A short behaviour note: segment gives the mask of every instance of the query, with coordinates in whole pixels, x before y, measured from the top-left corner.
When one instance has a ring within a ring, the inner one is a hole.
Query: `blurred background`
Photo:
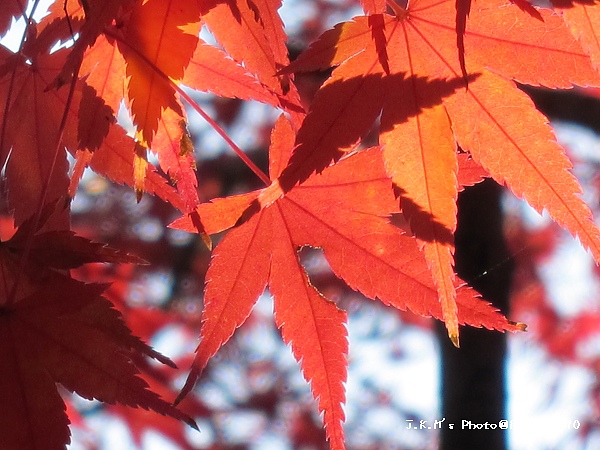
[[[510,301],[497,305],[512,320],[528,323],[528,333],[499,336],[498,353],[475,338],[484,353],[494,353],[507,384],[489,384],[486,390],[500,393],[496,410],[510,423],[502,445],[509,449],[600,449],[600,385],[597,378],[600,367],[600,273],[591,258],[571,236],[509,194],[491,187],[498,205],[498,235],[481,236],[483,240],[501,249],[491,260],[471,270],[468,279],[476,286],[501,275]],[[288,347],[283,344],[272,318],[272,300],[266,291],[248,320],[212,360],[193,393],[180,406],[197,420],[201,432],[154,413],[87,401],[65,391],[73,437],[72,449],[162,449],[328,449],[315,402]],[[151,387],[168,400],[174,399],[188,374],[200,327],[204,278],[211,254],[197,237],[166,226],[180,215],[174,208],[146,194],[138,204],[133,190],[113,184],[87,171],[72,205],[74,229],[81,235],[133,253],[152,263],[147,266],[88,265],[75,273],[79,279],[112,282],[105,295],[122,311],[131,330],[177,363],[177,371],[146,361],[137,361]],[[445,335],[440,338],[433,321],[385,307],[366,299],[335,278],[319,250],[302,249],[301,258],[313,284],[348,311],[350,348],[345,427],[348,449],[439,449],[442,431],[451,421],[444,407],[453,391],[451,368]],[[566,93],[524,88],[552,122],[558,139],[574,162],[574,171],[583,186],[587,203],[600,217],[600,98],[598,91],[577,89]],[[195,143],[200,195],[204,201],[261,187],[260,181],[228,148],[221,138],[197,115],[189,113],[189,128]],[[269,106],[192,92],[194,99],[262,169],[266,171],[269,134],[278,113]],[[285,23],[293,58],[324,30],[361,12],[358,2],[343,0],[285,0],[280,12]],[[327,73],[300,75],[296,80],[307,105]],[[22,25],[17,22],[2,44],[14,49]],[[464,200],[460,211],[484,207],[478,198]],[[10,218],[5,214],[0,222],[5,234],[12,229]],[[476,423],[486,422],[483,417],[461,416]],[[127,111],[123,107],[121,121],[128,127]],[[459,378],[470,369],[460,365]],[[212,37],[204,30],[202,37],[210,42]],[[469,385],[471,392],[479,392],[477,385]]]

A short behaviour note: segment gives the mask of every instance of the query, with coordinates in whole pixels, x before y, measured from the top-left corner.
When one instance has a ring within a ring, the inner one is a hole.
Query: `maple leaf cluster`
[[[210,247],[210,235],[228,231],[214,249],[206,275],[200,341],[187,381],[174,403],[185,399],[210,359],[246,320],[260,295],[268,288],[274,299],[274,318],[319,403],[331,448],[344,448],[343,414],[348,348],[345,312],[313,287],[297,255],[302,246],[321,248],[334,274],[355,290],[386,305],[445,321],[450,339],[459,346],[459,324],[505,331],[522,331],[525,325],[509,321],[453,273],[457,193],[489,176],[569,231],[600,263],[600,236],[563,149],[557,144],[546,119],[515,83],[558,88],[600,85],[600,49],[593,23],[600,20],[600,7],[594,4],[557,2],[552,9],[537,8],[524,1],[480,0],[474,5],[464,1],[414,0],[404,7],[392,1],[361,1],[365,14],[327,30],[291,63],[278,1],[100,0],[56,0],[45,17],[36,23],[26,13],[26,0],[9,0],[0,4],[0,34],[7,31],[13,18],[24,17],[27,25],[17,52],[0,47],[0,159],[7,203],[17,232],[0,244],[3,295],[0,302],[3,370],[0,374],[0,408],[11,413],[0,420],[0,448],[61,448],[69,442],[68,422],[55,382],[87,398],[149,409],[194,424],[192,419],[148,389],[135,366],[143,355],[175,365],[131,334],[121,316],[102,295],[107,286],[76,281],[70,270],[91,262],[140,263],[139,259],[77,236],[71,231],[69,206],[85,169],[135,189],[138,200],[145,194],[155,195],[174,207],[183,215],[170,226],[197,234]],[[207,121],[265,184],[262,189],[202,203],[185,104]],[[263,102],[282,113],[271,131],[267,177],[189,95],[189,89],[224,97]],[[295,81],[297,73],[333,69],[306,109]],[[122,104],[131,115],[135,130],[127,132],[116,118]],[[198,36],[205,26],[217,42],[209,44]],[[369,131],[378,137],[372,146],[365,142]]]

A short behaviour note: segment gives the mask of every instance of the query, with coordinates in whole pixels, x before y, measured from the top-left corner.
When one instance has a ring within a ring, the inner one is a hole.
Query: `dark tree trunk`
[[[475,424],[497,424],[506,417],[505,406],[505,372],[504,368],[506,349],[505,334],[468,327],[460,327],[460,348],[455,348],[448,338],[443,324],[438,325],[442,354],[442,415],[445,419],[440,436],[440,450],[480,449],[501,450],[506,448],[506,430],[475,430]],[[502,188],[490,179],[469,189],[460,194],[458,206],[459,225],[456,234],[456,270],[460,276],[504,313],[508,313],[508,305],[512,264],[503,236],[500,200]],[[463,427],[470,421],[471,429]]]

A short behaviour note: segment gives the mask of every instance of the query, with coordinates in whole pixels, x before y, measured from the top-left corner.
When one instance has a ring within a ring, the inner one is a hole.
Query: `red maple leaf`
[[[9,28],[13,18],[24,14],[27,1],[25,0],[8,0],[0,3],[0,35],[4,35]]]
[[[456,30],[454,1],[415,0],[404,10],[398,6],[396,16],[380,15],[357,17],[327,32],[284,71],[314,70],[337,66],[317,95],[309,113],[298,134],[294,153],[279,182],[286,191],[315,170],[320,171],[361,138],[381,112],[380,139],[387,171],[400,191],[402,210],[417,238],[421,241],[443,305],[444,317],[450,337],[458,342],[453,264],[453,234],[456,228],[457,168],[457,143],[496,180],[508,186],[518,197],[526,199],[538,211],[547,210],[556,222],[579,238],[600,262],[600,233],[592,221],[590,210],[579,197],[581,189],[569,170],[571,166],[561,147],[557,145],[546,119],[512,80],[535,85],[562,87],[600,83],[600,76],[593,70],[590,60],[566,28],[561,18],[545,10],[538,11],[542,20],[523,11],[517,5],[506,5],[496,0],[479,1],[470,13],[469,26]],[[457,31],[461,38],[457,54]]]
[[[289,63],[288,50],[286,45],[287,37],[284,31],[283,23],[277,11],[281,5],[281,0],[260,0],[249,3],[235,0],[218,1],[210,0],[201,4],[201,18],[229,56],[249,70],[267,90],[277,97],[278,106],[289,113],[294,126],[299,126],[304,116],[296,85],[289,79],[289,75],[278,72]]]
[[[182,420],[195,427],[194,421],[150,390],[132,361],[132,356],[140,357],[149,356],[175,368],[172,362],[134,336],[125,325],[120,314],[102,294],[107,285],[82,283],[54,270],[77,267],[86,262],[99,261],[128,262],[135,258],[65,232],[55,231],[34,233],[34,218],[24,223],[24,230],[19,229],[11,239],[0,244],[0,264],[2,275],[0,289],[3,293],[0,305],[0,353],[3,363],[0,372],[0,408],[3,412],[0,422],[0,447],[8,449],[34,449],[63,448],[70,440],[65,405],[57,390],[56,382],[87,399],[97,399],[110,404],[117,403],[147,409]]]
[[[298,258],[297,249],[307,246],[322,248],[333,272],[350,286],[367,296],[397,308],[441,319],[443,314],[433,280],[415,240],[390,223],[390,215],[400,213],[390,180],[386,174],[380,149],[373,148],[353,155],[307,180],[278,199],[279,186],[277,180],[268,189],[199,205],[197,211],[208,233],[216,233],[240,223],[215,248],[208,272],[200,342],[191,373],[179,399],[189,392],[208,361],[248,317],[253,306],[267,286],[273,296],[275,320],[285,342],[290,344],[324,416],[324,421],[332,448],[344,448],[342,424],[344,418],[341,406],[345,397],[343,385],[347,366],[346,313],[321,295],[311,284]],[[457,289],[458,322],[501,330],[521,330],[522,325],[509,322],[487,303],[477,299],[477,294],[465,285]],[[274,129],[270,151],[270,172],[275,181],[288,161],[294,141],[294,132],[282,117]],[[185,217],[173,223],[172,227],[194,231],[193,220]]]

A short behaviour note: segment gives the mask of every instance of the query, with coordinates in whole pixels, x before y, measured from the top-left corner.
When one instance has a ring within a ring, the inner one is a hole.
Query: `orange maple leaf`
[[[288,80],[289,75],[278,72],[289,63],[286,44],[287,38],[283,28],[283,23],[277,11],[281,5],[281,0],[260,0],[249,3],[242,0],[230,0],[220,1],[210,0],[201,3],[201,16],[203,21],[217,40],[234,60],[242,64],[268,89],[278,98],[279,105],[290,114],[294,126],[300,126],[304,113],[296,86]]]
[[[341,405],[345,397],[343,386],[347,367],[346,313],[321,295],[311,284],[298,258],[297,250],[304,246],[321,247],[333,271],[350,286],[368,297],[400,309],[407,309],[422,315],[443,318],[435,286],[415,240],[390,223],[389,216],[400,212],[384,167],[380,148],[372,148],[349,157],[287,192],[284,196],[261,206],[262,200],[278,189],[277,181],[261,192],[253,192],[200,205],[197,210],[208,233],[220,232],[237,224],[216,247],[208,272],[200,342],[191,373],[179,399],[188,393],[208,361],[248,317],[254,304],[267,285],[274,298],[275,319],[285,342],[290,344],[324,416],[324,421],[332,448],[343,448],[342,412]],[[508,321],[487,303],[479,300],[473,289],[463,286],[457,292],[458,320],[462,323],[502,330],[521,330],[523,326]],[[289,124],[281,118],[273,132],[270,155],[271,180],[276,180],[287,163],[293,146],[294,134]],[[194,221],[185,217],[173,223],[172,227],[194,231]]]
[[[249,70],[257,75],[259,80],[278,94],[283,94],[282,79],[287,76],[276,75],[279,70],[289,63],[285,43],[287,38],[283,30],[283,24],[277,12],[281,2],[277,0],[263,0],[251,3],[235,0],[217,1],[211,0],[202,3],[202,19],[231,57],[238,61],[243,62]]]
[[[61,71],[52,82],[51,87],[60,87],[70,82],[72,77],[77,74],[85,52],[105,30],[105,28],[114,22],[117,18],[130,10],[137,0],[87,0],[83,2],[76,0],[66,0],[62,2],[55,2],[50,6],[48,15],[42,24],[42,28],[49,23],[57,24],[63,33],[68,33],[68,38],[73,38],[73,33],[78,32],[79,36],[76,40]],[[56,29],[52,35],[56,38],[61,38]],[[68,12],[69,18],[63,15]]]
[[[146,147],[150,147],[158,127],[158,122],[164,110],[170,108],[183,118],[184,111],[176,100],[176,91],[165,76],[173,80],[181,80],[198,43],[198,35],[200,30],[199,11],[197,3],[184,0],[175,0],[167,2],[160,0],[149,0],[137,5],[115,32],[123,34],[123,38],[119,40],[119,48],[126,62],[126,73],[129,78],[128,91],[134,123],[139,127],[139,137]]]
[[[590,56],[593,64],[596,70],[600,70],[600,29],[597,28],[600,21],[600,10],[593,0],[576,1],[570,0],[552,0],[553,4],[561,14],[567,26],[575,38],[579,40],[583,48]]]
[[[182,84],[193,89],[212,92],[222,96],[262,101],[277,106],[281,100],[273,91],[266,88],[244,68],[217,48],[205,44],[197,36],[200,26],[198,9],[187,4],[183,10],[178,2],[165,3],[155,2],[135,3],[131,11],[119,18],[115,26],[105,28],[106,36],[99,36],[93,46],[85,53],[80,73],[112,110],[114,114],[125,94],[129,99],[134,121],[138,128],[136,153],[133,162],[134,185],[138,191],[150,189],[146,186],[147,162],[144,157],[146,147],[156,151],[162,170],[169,175],[181,197],[182,211],[189,212],[198,204],[197,184],[191,142],[186,133],[185,110],[179,100],[181,92],[177,85]],[[178,48],[178,52],[173,55],[172,48]],[[162,33],[154,33],[154,29],[161,29]],[[93,112],[86,112],[86,116],[93,116]]]
[[[468,26],[459,29],[460,48],[457,53],[456,10],[453,1],[415,0],[404,10],[398,7],[397,16],[381,15],[358,17],[327,32],[284,71],[315,70],[339,65],[318,93],[296,140],[296,149],[279,182],[286,191],[315,170],[319,171],[341,156],[342,150],[360,139],[381,112],[380,137],[387,171],[400,191],[403,212],[422,245],[439,293],[449,334],[457,344],[458,329],[453,281],[453,234],[456,228],[457,168],[457,143],[499,183],[505,183],[518,197],[526,199],[539,213],[545,208],[555,221],[579,238],[600,263],[600,232],[591,219],[591,211],[579,197],[581,189],[569,171],[570,163],[555,140],[545,117],[537,111],[528,97],[517,89],[513,81],[555,87],[600,83],[600,74],[594,71],[589,58],[566,28],[561,18],[546,10],[538,11],[543,20],[501,0],[480,0],[471,11]]]

